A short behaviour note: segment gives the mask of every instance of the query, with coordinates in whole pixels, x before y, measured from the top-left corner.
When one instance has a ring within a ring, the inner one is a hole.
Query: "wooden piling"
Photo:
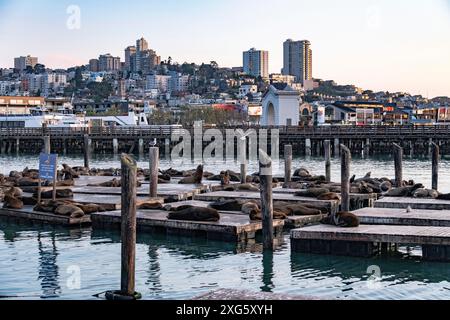
[[[403,186],[403,148],[399,145],[395,143],[394,144],[394,153],[395,171],[395,175],[396,187],[400,188],[401,187]]]
[[[292,145],[285,145],[284,149],[285,165],[285,177],[284,181],[287,182],[291,182],[292,178],[292,166],[293,154],[293,150]]]
[[[326,180],[327,182],[331,182],[331,141],[329,140],[325,140],[324,143],[324,147],[325,165],[325,172]]]
[[[432,189],[438,191],[438,180],[439,171],[440,151],[440,146],[435,143],[433,143],[432,160]]]
[[[247,175],[247,138],[243,137],[241,141],[239,141],[240,151],[239,155],[240,161],[240,173],[241,183],[244,184],[246,183]]]
[[[259,152],[259,169],[260,179],[261,201],[262,220],[263,232],[263,246],[264,250],[273,250],[274,244],[273,209],[272,177],[272,159],[265,152],[260,149]]]
[[[90,144],[89,137],[88,135],[84,135],[84,143],[83,147],[84,153],[84,167],[88,169],[90,168]]]
[[[136,236],[136,199],[137,177],[137,163],[133,158],[126,154],[122,154],[121,159],[121,168],[122,172],[121,177],[122,186],[121,207],[121,239],[122,243],[121,264],[121,294],[125,296],[135,296],[135,258]]]
[[[350,211],[350,173],[351,153],[350,149],[345,146],[346,145],[340,144],[341,152],[341,211],[348,212]]]
[[[51,152],[51,143],[50,136],[45,136],[44,139],[44,153],[46,154],[50,154]]]
[[[152,199],[157,197],[158,182],[159,160],[159,148],[157,147],[151,147],[150,150],[150,184],[149,195]]]

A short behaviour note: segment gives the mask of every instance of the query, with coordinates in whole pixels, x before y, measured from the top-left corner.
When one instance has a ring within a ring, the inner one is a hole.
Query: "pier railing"
[[[294,138],[299,138],[303,137],[308,138],[348,138],[399,137],[431,138],[436,137],[450,138],[450,125],[422,125],[418,126],[412,125],[405,125],[403,126],[331,126],[309,127],[279,127],[245,126],[215,127],[205,126],[204,130],[212,128],[221,130],[234,129],[241,129],[246,130],[253,129],[257,130],[264,129],[278,129],[280,134]],[[0,139],[25,138],[35,138],[47,135],[60,138],[81,138],[87,134],[94,138],[140,138],[169,138],[174,133],[181,133],[181,128],[164,126],[160,127],[150,127],[131,126],[127,127],[102,127],[80,128],[0,128]],[[193,128],[185,128],[192,134],[193,134]]]

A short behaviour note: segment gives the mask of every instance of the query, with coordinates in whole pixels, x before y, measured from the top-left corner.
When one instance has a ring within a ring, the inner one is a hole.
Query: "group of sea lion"
[[[105,210],[102,206],[94,204],[82,204],[74,202],[70,200],[58,200],[54,201],[52,200],[48,200],[34,206],[33,210],[38,212],[42,212],[53,213],[57,215],[68,216],[72,218],[81,218],[87,214],[91,214],[97,212],[104,212]]]

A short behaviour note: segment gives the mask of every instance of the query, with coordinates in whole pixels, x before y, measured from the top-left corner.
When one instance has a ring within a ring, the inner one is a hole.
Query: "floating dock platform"
[[[358,210],[352,212],[360,219],[361,224],[370,225],[395,225],[418,226],[441,227],[450,227],[450,210],[420,210],[414,209],[410,212],[406,212],[406,209],[376,208],[366,208]]]
[[[385,197],[375,202],[375,208],[392,208],[405,209],[409,207],[413,209],[432,210],[450,210],[450,201],[448,200],[427,199],[407,197]]]
[[[63,216],[50,213],[41,212],[33,211],[33,206],[26,206],[22,209],[14,209],[0,208],[0,216],[3,217],[14,220],[28,221],[41,223],[48,224],[59,225],[67,227],[77,227],[91,224],[91,220],[90,215],[86,215],[80,218],[71,218],[67,216]]]
[[[422,255],[424,260],[446,262],[450,262],[450,228],[444,227],[404,226],[372,225],[363,225],[357,228],[339,228],[334,226],[324,225],[318,225],[292,230],[291,237],[292,250],[296,252],[339,255],[365,257],[370,257],[380,253],[383,246],[400,245],[416,245],[422,247]]]
[[[171,220],[167,218],[169,212],[165,211],[137,210],[137,224],[138,230],[144,231],[148,229],[165,232],[171,234],[193,236],[201,236],[213,240],[229,241],[233,242],[245,241],[255,238],[257,232],[262,230],[262,222],[255,221],[251,221],[248,216],[232,214],[220,212],[221,220],[217,222],[205,222],[191,221]],[[114,211],[108,212],[95,213],[91,215],[92,223],[94,228],[101,228],[120,227],[121,221],[121,211]],[[284,225],[284,221],[278,220],[274,220],[274,225],[275,233],[281,234]]]

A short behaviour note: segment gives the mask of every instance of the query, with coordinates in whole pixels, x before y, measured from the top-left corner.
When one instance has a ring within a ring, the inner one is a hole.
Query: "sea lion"
[[[106,211],[105,208],[99,205],[95,204],[80,204],[76,203],[74,205],[81,209],[84,213],[85,214],[90,214],[98,212],[104,212]]]
[[[418,189],[413,193],[413,197],[416,198],[429,198],[434,199],[438,198],[439,195],[437,191],[436,190],[424,189]]]
[[[38,181],[37,179],[33,179],[29,177],[24,177],[17,180],[16,185],[20,187],[29,186],[33,186],[37,187],[38,185]]]
[[[318,215],[322,214],[321,210],[312,208],[309,208],[303,205],[299,204],[291,204],[286,207],[290,212],[290,215],[293,216],[309,216]]]
[[[235,186],[235,190],[240,191],[245,191],[258,192],[261,190],[258,187],[252,184],[236,184],[238,185],[233,185]]]
[[[59,189],[61,190],[56,190],[56,198],[64,199],[65,198],[71,198],[73,197],[73,193],[71,189]],[[52,199],[53,195],[53,191],[52,190],[48,190],[50,191],[41,192],[41,198],[44,199]],[[38,197],[37,192],[36,191],[33,195],[34,197]]]
[[[437,198],[439,200],[450,200],[450,194],[439,194]]]
[[[302,190],[295,193],[295,196],[304,197],[309,197],[316,198],[321,195],[327,193],[331,192],[330,191],[329,189],[321,188],[310,188],[306,190]]]
[[[405,197],[412,196],[417,189],[422,189],[425,187],[421,184],[416,184],[413,186],[409,186],[391,189],[391,190],[384,194],[384,196],[389,197]]]
[[[79,178],[79,174],[72,168],[66,164],[63,164],[63,171],[62,169],[63,175],[63,179],[66,180],[72,180],[75,178]]]
[[[180,180],[179,184],[201,184],[202,182],[203,176],[203,172],[204,168],[203,165],[199,165],[194,173]]]
[[[137,205],[137,209],[144,210],[159,210],[163,209],[163,205],[159,202],[155,202],[149,201],[148,202],[144,202]]]
[[[85,214],[83,210],[77,206],[76,206],[72,204],[65,204],[59,206],[55,209],[54,213],[58,215],[69,216],[72,218],[80,218],[84,216]]]
[[[296,177],[305,178],[311,177],[311,175],[308,170],[304,168],[299,168],[301,169],[298,169],[294,171],[294,175],[292,176]]]
[[[208,207],[221,211],[241,211],[242,207],[245,202],[246,201],[240,200],[236,200],[232,200],[218,201],[210,204]]]
[[[173,220],[192,221],[215,222],[220,221],[220,215],[218,211],[214,209],[210,208],[199,207],[191,206],[184,206],[174,209],[177,211],[170,211],[168,215],[168,219]]]
[[[340,212],[335,215],[329,215],[323,219],[322,219],[321,223],[324,224],[332,225],[344,228],[351,228],[358,227],[360,224],[359,218],[355,215],[349,212]]]
[[[341,201],[341,196],[337,194],[332,192],[330,192],[322,194],[317,197],[318,200],[334,200]]]
[[[89,184],[86,186],[91,187],[117,187],[121,187],[121,180],[116,178],[113,179],[102,183],[94,184]]]
[[[380,184],[380,188],[381,192],[387,192],[391,190],[392,188],[392,183],[389,181],[384,181]]]
[[[4,208],[15,209],[22,209],[24,205],[24,203],[18,198],[14,197],[10,195],[5,195],[4,200]]]
[[[37,204],[37,199],[33,197],[21,197],[20,199],[23,203],[25,205],[29,205],[33,206]]]
[[[23,196],[23,190],[19,188],[15,187],[10,187],[12,188],[7,189],[4,194],[6,195],[4,196],[8,195],[14,198],[19,198]]]

